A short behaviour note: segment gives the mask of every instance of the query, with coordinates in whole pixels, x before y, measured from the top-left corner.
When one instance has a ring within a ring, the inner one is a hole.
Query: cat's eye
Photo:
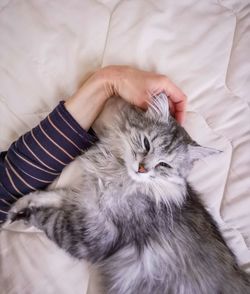
[[[167,168],[172,168],[170,165],[164,162],[160,162],[160,163],[156,165],[159,166]]]
[[[144,146],[147,152],[149,152],[150,148],[150,144],[147,138],[148,137],[144,137]]]

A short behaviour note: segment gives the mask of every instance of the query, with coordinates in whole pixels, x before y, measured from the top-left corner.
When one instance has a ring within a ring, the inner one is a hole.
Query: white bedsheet
[[[236,254],[239,262],[246,270],[250,270],[250,111],[250,60],[249,56],[250,40],[250,4],[248,0],[209,0],[205,1],[189,0],[182,1],[164,0],[141,0],[129,1],[107,0],[78,0],[36,1],[0,0],[0,150],[4,150],[21,134],[31,128],[50,112],[60,99],[68,96],[76,90],[87,75],[97,68],[110,64],[125,64],[148,70],[153,70],[167,75],[184,90],[188,97],[188,111],[185,125],[189,132],[198,142],[224,151],[221,155],[209,158],[197,164],[190,177],[194,185],[200,192],[209,209],[218,222],[228,243]],[[96,294],[95,282],[89,283],[89,266],[85,263],[76,261],[59,249],[40,232],[33,228],[24,227],[20,222],[10,226],[0,233],[0,294],[83,293]],[[73,180],[77,167],[76,161],[66,168],[55,185],[65,185]]]

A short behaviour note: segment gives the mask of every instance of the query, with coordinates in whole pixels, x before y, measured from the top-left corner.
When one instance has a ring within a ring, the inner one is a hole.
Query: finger
[[[185,118],[186,102],[186,96],[182,101],[175,103],[175,117],[177,121],[181,124],[183,124]]]
[[[149,105],[149,101],[145,100],[141,102],[139,106],[138,104],[138,107],[145,111],[147,110]]]
[[[169,80],[166,77],[166,84],[165,89],[166,93],[171,101],[173,102],[174,106],[174,111],[175,117],[178,122],[182,124],[184,120],[185,116],[186,107],[186,103],[187,99],[185,94],[174,84]]]
[[[171,81],[166,77],[165,77],[164,81],[165,83],[164,88],[172,98],[172,101],[175,103],[185,100],[186,96],[181,89],[180,89]]]
[[[184,123],[185,117],[185,112],[181,111],[183,112],[175,112],[175,117],[176,121],[182,125]]]
[[[178,109],[178,105],[181,103],[173,103],[173,102],[169,96],[169,106],[171,115],[176,119],[178,123],[183,124],[185,117],[185,111],[181,110],[181,111]]]

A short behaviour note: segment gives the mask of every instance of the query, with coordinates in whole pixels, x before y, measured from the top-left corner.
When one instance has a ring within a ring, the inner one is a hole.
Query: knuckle
[[[160,73],[159,78],[162,82],[167,82],[168,80],[167,76],[166,76],[162,74],[161,75]]]
[[[182,97],[184,102],[188,101],[187,100],[187,97],[184,93]]]

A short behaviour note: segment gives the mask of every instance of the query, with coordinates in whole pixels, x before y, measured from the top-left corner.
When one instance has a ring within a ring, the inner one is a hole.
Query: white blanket
[[[168,75],[188,95],[188,112],[185,126],[191,135],[201,144],[223,150],[222,154],[198,163],[192,172],[190,179],[200,192],[209,209],[219,224],[228,243],[235,253],[240,263],[246,270],[250,270],[250,139],[250,98],[249,94],[250,76],[250,60],[249,56],[250,40],[250,4],[248,0],[209,0],[205,1],[189,0],[182,1],[164,0],[138,0],[130,1],[108,0],[76,0],[36,1],[0,0],[0,150],[4,150],[20,135],[34,126],[51,111],[58,101],[74,92],[89,73],[97,68],[110,64],[126,64]],[[78,294],[82,293],[97,294],[95,281],[89,284],[89,266],[84,262],[79,262],[71,258],[34,228],[26,227],[20,222],[11,225],[0,233],[0,294],[38,294],[43,293]],[[67,167],[55,185],[65,185],[73,180],[77,167],[76,162]]]

